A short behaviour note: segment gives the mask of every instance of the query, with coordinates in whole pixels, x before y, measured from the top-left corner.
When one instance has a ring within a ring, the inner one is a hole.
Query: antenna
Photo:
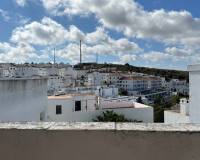
[[[99,56],[97,52],[96,57],[96,62],[98,65],[98,60]]]
[[[54,49],[54,67],[56,62],[55,53],[55,47]]]
[[[82,53],[81,46],[82,48],[81,43],[81,39],[80,41],[80,64],[82,64]]]

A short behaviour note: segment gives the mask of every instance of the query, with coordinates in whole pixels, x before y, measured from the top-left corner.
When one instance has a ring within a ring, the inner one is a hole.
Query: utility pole
[[[97,52],[96,57],[96,62],[98,65],[98,60],[99,56]]]
[[[54,49],[54,68],[55,66],[56,61],[55,54],[55,47]]]
[[[81,43],[81,39],[80,41],[80,64],[82,64],[82,53],[81,46],[82,48]]]

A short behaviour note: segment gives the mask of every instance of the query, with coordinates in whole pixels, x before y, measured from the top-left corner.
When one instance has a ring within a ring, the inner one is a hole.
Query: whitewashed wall
[[[66,110],[62,112],[66,112],[62,115],[55,115],[56,109],[55,107],[52,107],[50,111],[48,111],[48,117],[47,121],[64,122],[92,122],[97,116],[102,114],[104,112],[111,109],[98,110],[92,111],[87,111],[73,112],[67,109]],[[153,123],[153,108],[149,107],[147,108],[133,108],[115,109],[113,110],[115,113],[122,114],[127,118],[132,120],[136,120],[148,123]]]
[[[164,111],[164,121],[166,124],[181,123],[188,123],[190,122],[189,117],[189,116],[179,113],[171,111]]]
[[[45,79],[24,79],[2,80],[1,78],[0,83],[0,121],[40,121],[40,114],[45,111],[45,109],[47,106],[47,80]]]
[[[190,115],[190,119],[192,123],[200,123],[200,82],[199,84],[200,80],[200,70],[198,71],[190,71],[189,75],[190,79],[189,86],[190,84],[190,112],[189,110]]]
[[[46,112],[47,114],[47,121],[72,121],[77,119],[77,121],[83,119],[84,122],[84,119],[88,119],[88,115],[83,113],[84,111],[93,111],[97,108],[95,108],[97,102],[96,97],[97,96],[91,95],[88,95],[84,96],[76,96],[66,99],[48,99],[48,107]],[[81,101],[81,111],[79,111],[75,111],[75,101]],[[62,107],[62,114],[60,114],[56,115],[56,105],[61,105]],[[80,112],[81,112],[84,114],[80,114],[80,115],[80,117],[76,116],[77,115],[79,115]],[[72,116],[75,115],[75,118]]]

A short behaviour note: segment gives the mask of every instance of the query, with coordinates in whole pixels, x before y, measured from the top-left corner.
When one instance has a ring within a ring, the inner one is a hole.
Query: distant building
[[[64,77],[56,75],[52,76],[54,75],[48,77],[48,91],[56,91],[62,89],[64,86],[64,81],[65,83]]]
[[[120,78],[117,84],[117,86],[121,89],[128,91],[128,94],[131,95],[136,95],[140,94],[140,92],[147,90],[154,90],[161,89],[162,85],[162,81],[161,78],[157,77],[145,76],[135,76],[131,77],[126,77]]]
[[[173,92],[181,93],[181,94],[185,95],[189,95],[189,85],[186,80],[173,79],[171,80],[169,81],[171,82],[167,82],[166,85],[167,89]]]

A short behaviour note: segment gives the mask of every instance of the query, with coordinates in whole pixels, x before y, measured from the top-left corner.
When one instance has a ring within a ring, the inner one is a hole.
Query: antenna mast
[[[80,41],[80,64],[82,64],[82,53],[81,46],[82,48],[81,43],[81,39]]]
[[[98,65],[98,60],[99,56],[97,52],[96,57],[96,62]]]
[[[55,47],[54,49],[54,67],[56,62],[55,53]]]

